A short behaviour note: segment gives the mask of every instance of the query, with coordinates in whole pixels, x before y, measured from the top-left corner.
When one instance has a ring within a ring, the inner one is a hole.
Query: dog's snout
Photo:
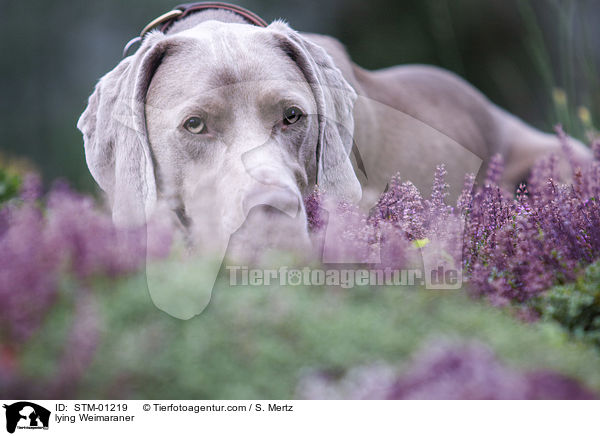
[[[246,215],[253,209],[259,207],[266,212],[271,212],[280,211],[291,217],[296,217],[302,207],[298,196],[288,188],[284,188],[270,187],[271,188],[256,189],[248,193],[243,200],[244,211]]]
[[[256,167],[251,168],[247,167],[246,169],[248,173],[254,180],[263,185],[267,185],[269,187],[287,189],[289,189],[288,185],[285,182],[285,177],[281,177],[282,169],[261,165]]]

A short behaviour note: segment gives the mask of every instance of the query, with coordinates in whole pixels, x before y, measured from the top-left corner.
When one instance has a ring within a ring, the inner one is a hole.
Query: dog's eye
[[[185,129],[194,134],[198,134],[202,133],[206,130],[204,121],[199,117],[193,116],[195,117],[191,117],[185,121],[184,126]]]
[[[303,115],[302,111],[297,107],[293,106],[291,106],[284,111],[284,118],[283,120],[284,124],[289,125],[296,123]]]

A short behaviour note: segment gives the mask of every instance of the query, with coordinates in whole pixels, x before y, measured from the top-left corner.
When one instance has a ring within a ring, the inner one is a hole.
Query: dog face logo
[[[16,428],[23,429],[48,429],[50,415],[50,411],[34,403],[22,401],[14,403],[11,405],[2,405],[6,410],[6,428],[9,433],[14,433]]]

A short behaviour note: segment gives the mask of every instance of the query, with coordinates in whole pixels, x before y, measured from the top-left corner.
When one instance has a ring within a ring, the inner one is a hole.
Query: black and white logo
[[[16,429],[48,429],[50,415],[50,411],[43,407],[31,402],[22,401],[7,405],[2,405],[6,410],[6,430],[10,433],[14,433]]]

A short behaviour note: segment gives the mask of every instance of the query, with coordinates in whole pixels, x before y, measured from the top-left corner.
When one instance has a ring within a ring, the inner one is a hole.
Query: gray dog
[[[242,251],[249,239],[280,243],[293,240],[292,246],[308,239],[303,199],[317,185],[331,196],[359,203],[367,209],[385,188],[389,178],[398,172],[427,193],[437,164],[445,163],[454,198],[466,172],[478,172],[494,154],[501,153],[506,165],[503,183],[511,187],[523,179],[536,158],[560,150],[556,137],[536,130],[490,102],[474,88],[450,72],[427,66],[400,66],[369,72],[352,63],[339,41],[326,36],[298,33],[280,20],[263,27],[251,25],[237,13],[218,9],[195,13],[173,23],[166,32],[153,31],[145,35],[141,47],[100,80],[77,126],[84,134],[86,158],[92,175],[107,195],[115,222],[122,224],[142,222],[157,211],[168,210],[199,245],[223,247],[234,233],[243,235]],[[589,153],[584,146],[571,139],[576,154],[586,159]],[[350,151],[357,148],[362,170],[356,170],[358,161]]]

